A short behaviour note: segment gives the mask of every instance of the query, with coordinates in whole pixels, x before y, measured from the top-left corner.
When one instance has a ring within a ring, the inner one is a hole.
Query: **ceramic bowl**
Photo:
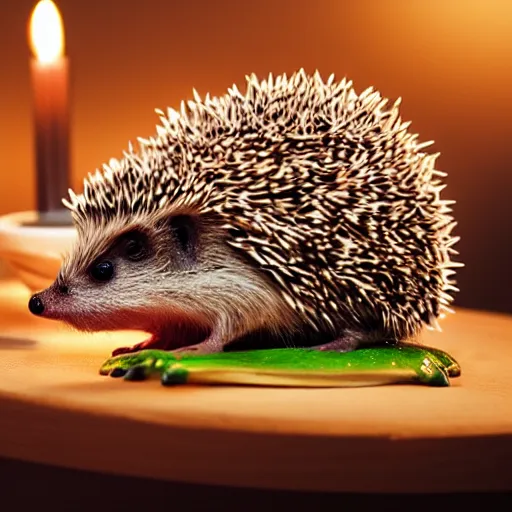
[[[33,292],[39,291],[50,285],[54,280],[62,262],[63,255],[68,252],[77,235],[74,227],[68,226],[47,227],[26,225],[37,222],[38,212],[29,211],[14,213],[0,217],[0,259],[4,260],[26,286]]]

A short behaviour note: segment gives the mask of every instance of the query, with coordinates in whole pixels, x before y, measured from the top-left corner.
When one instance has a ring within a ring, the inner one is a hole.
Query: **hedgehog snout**
[[[31,313],[38,316],[42,315],[45,309],[44,303],[40,296],[37,293],[30,298],[28,305],[28,307]]]
[[[54,283],[53,285],[46,289],[31,296],[28,303],[28,308],[31,313],[37,316],[41,316],[50,317],[55,316],[54,306],[58,299],[69,294],[69,289],[66,285]]]

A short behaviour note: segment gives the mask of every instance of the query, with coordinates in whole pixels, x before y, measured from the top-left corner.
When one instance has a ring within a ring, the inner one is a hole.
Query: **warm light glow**
[[[41,0],[35,7],[30,20],[30,42],[32,50],[40,62],[45,63],[50,63],[56,60],[64,54],[64,29],[62,19],[59,11],[53,0]]]

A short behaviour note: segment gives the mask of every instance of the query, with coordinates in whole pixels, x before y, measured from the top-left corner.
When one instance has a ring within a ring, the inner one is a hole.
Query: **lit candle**
[[[69,186],[69,120],[68,61],[64,53],[64,31],[61,15],[52,0],[41,0],[34,8],[30,22],[30,44],[35,57],[30,62],[35,114],[35,149],[37,200],[37,208],[42,216],[54,215],[63,211],[61,200],[67,193]]]

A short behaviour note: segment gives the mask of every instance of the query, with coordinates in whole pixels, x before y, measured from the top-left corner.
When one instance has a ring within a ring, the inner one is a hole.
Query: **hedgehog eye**
[[[109,261],[105,261],[98,263],[93,266],[90,271],[90,275],[97,281],[102,282],[106,282],[112,279],[114,275],[114,265]]]

